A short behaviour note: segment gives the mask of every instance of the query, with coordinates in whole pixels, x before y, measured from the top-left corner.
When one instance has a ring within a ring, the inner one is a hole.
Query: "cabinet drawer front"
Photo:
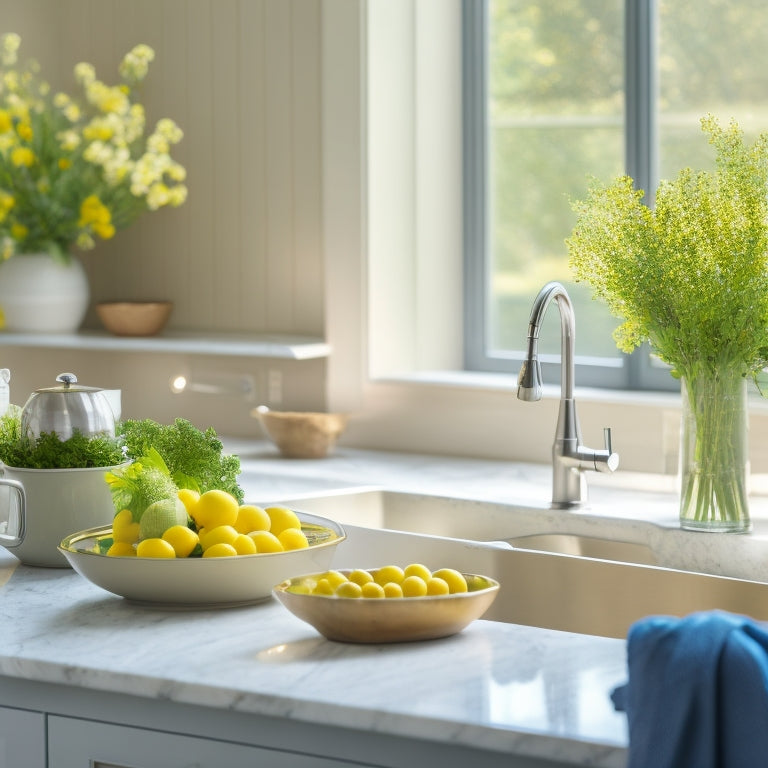
[[[247,768],[261,766],[272,768],[338,768],[340,762],[324,758],[189,736],[56,716],[50,716],[48,720],[49,768]]]
[[[45,768],[46,764],[45,731],[45,716],[41,713],[4,707],[0,707],[0,768]]]

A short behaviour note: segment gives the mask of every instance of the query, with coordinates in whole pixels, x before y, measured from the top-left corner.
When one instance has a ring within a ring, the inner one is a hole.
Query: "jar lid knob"
[[[77,376],[73,373],[69,373],[65,372],[60,374],[56,377],[56,381],[63,383],[65,389],[68,389],[73,383],[77,383]]]

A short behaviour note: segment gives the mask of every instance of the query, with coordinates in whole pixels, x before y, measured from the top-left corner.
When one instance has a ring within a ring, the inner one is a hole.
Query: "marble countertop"
[[[18,565],[11,555],[0,549],[0,622],[4,628],[0,654],[0,674],[13,677],[293,719],[324,725],[362,729],[590,765],[621,766],[625,763],[626,719],[612,709],[608,693],[625,678],[625,642],[479,620],[454,637],[428,642],[370,646],[348,645],[327,641],[275,601],[235,609],[175,611],[140,607],[106,593],[68,569],[47,569]]]
[[[69,569],[45,569],[22,565],[9,553],[0,548],[0,622],[4,628],[0,654],[0,675],[280,717],[553,759],[576,765],[623,766],[626,760],[627,731],[625,715],[613,711],[609,692],[626,678],[625,641],[477,620],[457,636],[429,642],[370,646],[347,645],[327,641],[275,601],[232,609],[181,611],[143,608],[106,593]],[[507,494],[547,497],[547,467],[512,466],[502,463],[342,449],[323,461],[282,460],[268,443],[226,441],[226,448],[241,455],[243,487],[249,500],[270,499],[316,491],[375,484],[396,488],[489,498]]]
[[[609,695],[626,677],[625,641],[479,620],[454,637],[422,643],[364,646],[328,642],[275,601],[233,609],[181,611],[143,608],[108,594],[70,570],[26,567],[0,548],[0,622],[4,628],[0,654],[0,675],[168,700],[437,741],[552,759],[576,765],[623,766],[626,760],[627,730],[625,715],[614,712]],[[226,449],[241,456],[241,482],[249,501],[266,501],[365,486],[532,506],[554,521],[565,515],[548,509],[551,473],[547,466],[341,448],[324,460],[284,460],[267,441],[224,440]],[[674,533],[677,513],[673,479],[618,475],[589,475],[591,504],[565,520],[601,518],[606,525],[644,521]],[[766,499],[757,498],[753,506],[757,535],[727,539],[762,542]]]

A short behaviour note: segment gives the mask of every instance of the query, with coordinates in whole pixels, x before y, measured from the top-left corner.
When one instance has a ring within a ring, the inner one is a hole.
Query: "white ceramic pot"
[[[4,319],[4,329],[9,332],[70,333],[76,331],[82,322],[88,306],[90,293],[88,279],[81,262],[73,256],[65,263],[47,254],[23,254],[12,257],[0,265],[0,306]]]
[[[68,562],[58,550],[58,545],[67,535],[96,526],[109,526],[114,516],[114,509],[110,489],[104,478],[105,473],[115,467],[60,469],[39,469],[17,468],[2,465],[0,480],[0,545],[5,546],[25,564],[52,567],[68,567]]]

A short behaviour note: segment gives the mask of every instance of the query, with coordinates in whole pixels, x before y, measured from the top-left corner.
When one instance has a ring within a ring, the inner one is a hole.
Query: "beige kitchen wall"
[[[173,299],[175,306],[170,325],[174,329],[253,333],[279,333],[324,336],[321,122],[321,0],[4,0],[0,6],[0,32],[17,31],[22,37],[22,56],[37,58],[53,87],[76,90],[71,70],[78,61],[90,61],[105,82],[115,82],[120,58],[137,43],[150,44],[157,54],[140,94],[151,123],[166,115],[177,121],[186,135],[174,154],[188,170],[189,201],[181,208],[148,215],[83,257],[90,276],[93,301],[123,299]],[[179,414],[231,434],[259,433],[248,412],[271,393],[274,407],[323,409],[325,402],[325,363],[240,358],[16,348],[0,346],[0,365],[12,370],[12,401],[22,403],[30,389],[49,385],[60,370],[74,370],[83,382],[124,389],[124,416],[163,419]],[[248,396],[172,395],[166,383],[174,374],[192,369],[204,378],[213,373],[228,384],[248,377],[256,388]],[[91,309],[85,326],[99,327]]]

